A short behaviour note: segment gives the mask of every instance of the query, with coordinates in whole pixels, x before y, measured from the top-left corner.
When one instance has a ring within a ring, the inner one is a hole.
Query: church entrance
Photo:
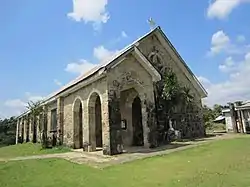
[[[102,128],[102,114],[101,103],[101,99],[97,92],[95,92],[90,95],[88,104],[89,120],[89,142],[91,147],[91,151],[96,151],[103,147],[103,140],[102,135],[103,137]]]
[[[133,134],[133,145],[136,146],[142,146],[144,145],[143,136],[142,116],[141,107],[141,101],[139,97],[137,96],[134,100],[132,104],[132,116]]]
[[[101,110],[101,103],[99,95],[96,99],[95,106],[95,131],[96,143],[96,147],[102,147],[102,125]]]

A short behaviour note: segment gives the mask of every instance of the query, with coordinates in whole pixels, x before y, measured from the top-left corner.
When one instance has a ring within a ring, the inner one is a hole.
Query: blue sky
[[[224,103],[234,100],[245,100],[250,99],[250,81],[247,81],[250,73],[250,29],[249,25],[250,15],[250,2],[246,0],[207,0],[202,1],[160,0],[156,1],[130,0],[123,1],[105,0],[36,0],[1,0],[0,5],[0,84],[1,88],[0,97],[0,117],[7,117],[11,115],[16,115],[23,111],[27,101],[41,99],[59,88],[77,76],[111,55],[150,30],[147,20],[150,16],[161,27],[180,54],[206,88],[209,94],[208,98],[203,101],[207,104]]]

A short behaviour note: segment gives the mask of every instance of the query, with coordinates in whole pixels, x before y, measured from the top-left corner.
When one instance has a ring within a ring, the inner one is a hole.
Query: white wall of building
[[[231,116],[229,112],[225,113],[224,112],[226,127],[226,131],[228,132],[229,131],[233,131],[233,125]]]

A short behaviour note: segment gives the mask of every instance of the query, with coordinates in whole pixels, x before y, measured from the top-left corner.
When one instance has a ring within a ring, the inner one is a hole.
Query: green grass
[[[3,147],[0,148],[0,158],[10,158],[22,156],[35,155],[47,154],[54,153],[58,153],[71,151],[67,148],[61,147],[60,148],[46,149],[41,149],[41,145],[39,144],[27,143],[23,143],[25,144],[20,144]]]
[[[111,187],[115,186],[122,187],[127,187],[131,186],[140,187],[153,187],[157,186],[178,187],[228,187],[232,186],[243,187],[249,186],[250,182],[250,138],[238,138],[238,139],[218,141],[197,147],[163,156],[149,158],[125,164],[109,167],[102,170],[93,168],[83,165],[77,165],[61,159],[32,160],[0,163],[0,186],[13,187],[17,186],[34,187],[47,187],[51,186],[69,187],[73,186],[104,187],[102,186]]]

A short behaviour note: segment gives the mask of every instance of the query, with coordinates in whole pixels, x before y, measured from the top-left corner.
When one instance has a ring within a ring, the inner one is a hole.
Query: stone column
[[[143,129],[144,131],[144,145],[148,147],[153,148],[158,146],[158,142],[157,123],[157,113],[158,111],[156,107],[156,103],[158,106],[159,102],[159,101],[156,100],[156,84],[154,83],[152,88],[147,90],[146,94],[142,95],[143,94],[140,94],[142,110]],[[161,112],[160,115],[163,115]],[[166,117],[164,116],[159,116],[162,117]],[[147,134],[147,135],[145,134],[146,132]]]
[[[63,134],[64,128],[63,130],[64,126],[64,101],[62,97],[59,97],[57,100],[57,143],[58,145],[62,145],[63,143]]]
[[[33,129],[34,123],[34,121],[33,116],[29,115],[27,121],[28,119],[28,125],[29,123],[28,128],[29,141],[33,141],[33,132],[32,132],[34,128]]]
[[[241,110],[240,113],[241,113],[241,117],[243,129],[243,133],[246,133],[246,129],[245,120],[243,112],[243,110]]]
[[[112,155],[119,154],[123,152],[123,147],[121,127],[121,122],[120,103],[120,93],[119,91],[114,89],[115,90],[109,90],[108,99],[108,112],[109,120],[110,140],[110,144],[109,149],[107,146],[107,149],[102,152],[105,154]]]
[[[40,137],[40,129],[41,123],[40,125],[41,121],[41,115],[38,115],[37,118],[36,127],[37,125],[36,129],[36,133],[37,141],[39,144],[41,142]]]
[[[89,134],[88,141],[89,145],[88,150],[89,152],[97,150],[96,149],[96,145],[95,128],[95,102],[91,100],[90,102],[89,100],[88,107],[88,124]]]
[[[17,121],[16,130],[16,144],[18,144],[19,133],[20,119],[18,117]]]
[[[20,118],[20,127],[19,136],[21,137],[21,141],[23,144],[24,140],[24,131],[23,122],[23,118]]]
[[[42,131],[45,131],[47,134],[48,128],[48,107],[47,106],[43,106],[43,110],[44,112],[42,116],[43,116],[42,123],[43,123],[42,127]]]
[[[109,111],[108,113],[109,107],[108,98],[108,94],[104,94],[102,97],[102,103],[101,107],[102,113],[102,131],[103,147],[103,154],[106,155],[110,155],[110,134],[109,117]]]
[[[23,142],[27,142],[27,122],[26,115],[23,119],[23,130],[24,128],[23,133]]]
[[[150,148],[148,147],[150,147],[149,138],[149,134],[150,130],[148,126],[148,114],[147,109],[146,102],[143,98],[141,101],[141,105],[142,119],[143,132],[144,142],[144,147]]]

